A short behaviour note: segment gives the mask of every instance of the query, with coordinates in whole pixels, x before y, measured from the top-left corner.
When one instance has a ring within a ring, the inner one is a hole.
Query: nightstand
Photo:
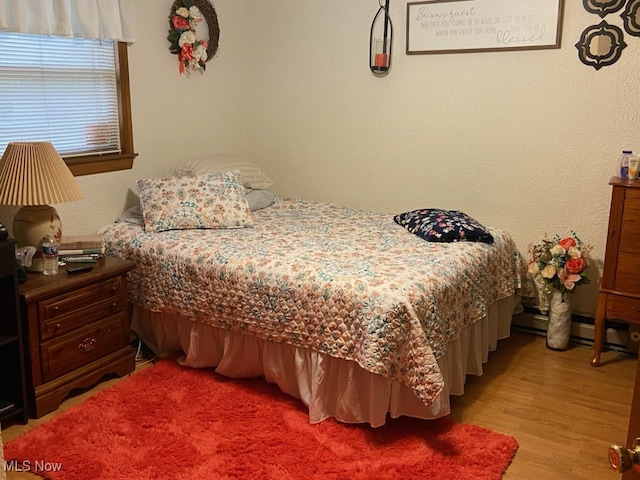
[[[27,377],[27,391],[32,415],[38,418],[56,409],[65,397],[74,389],[91,387],[107,374],[122,376],[132,372],[135,367],[135,351],[131,344],[127,303],[127,285],[126,274],[136,266],[134,262],[111,257],[102,257],[90,272],[68,274],[65,269],[79,266],[73,263],[60,268],[57,275],[28,274],[28,280],[19,287],[20,304],[23,321],[26,327]]]

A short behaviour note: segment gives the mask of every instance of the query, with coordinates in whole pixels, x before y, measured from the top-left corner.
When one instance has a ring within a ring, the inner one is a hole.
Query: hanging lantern
[[[373,73],[378,75],[387,73],[391,65],[392,37],[392,24],[389,15],[389,0],[384,0],[384,4],[379,0],[379,8],[372,22],[370,33],[370,43],[369,62],[370,68]]]

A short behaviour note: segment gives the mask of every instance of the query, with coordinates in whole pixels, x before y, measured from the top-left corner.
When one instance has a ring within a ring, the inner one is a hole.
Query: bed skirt
[[[178,354],[183,365],[196,368],[215,367],[215,371],[227,377],[244,378],[263,376],[268,382],[277,384],[282,391],[300,400],[308,407],[310,423],[317,423],[331,417],[346,423],[368,423],[374,427],[384,425],[388,414],[392,417],[407,416],[424,419],[438,418],[450,414],[450,395],[463,395],[466,374],[481,375],[489,353],[496,349],[498,340],[509,337],[512,316],[518,298],[511,296],[494,303],[488,310],[487,316],[466,328],[457,339],[448,345],[444,356],[437,361],[446,386],[433,404],[427,406],[421,403],[409,388],[400,383],[366,371],[355,362],[335,358],[309,349],[281,343],[275,343],[186,319],[176,315],[148,311],[137,305],[133,306],[131,328],[146,345],[160,357]]]

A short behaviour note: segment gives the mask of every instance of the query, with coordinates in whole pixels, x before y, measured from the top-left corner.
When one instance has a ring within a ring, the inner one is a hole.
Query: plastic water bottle
[[[629,159],[632,155],[632,150],[623,150],[619,160],[616,175],[617,176],[624,179],[628,178]]]
[[[52,235],[48,235],[44,241],[42,245],[43,257],[43,275],[56,275],[58,272],[58,245],[55,239]]]

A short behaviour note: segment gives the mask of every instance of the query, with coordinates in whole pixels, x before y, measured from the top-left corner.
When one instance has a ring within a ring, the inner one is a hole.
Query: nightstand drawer
[[[623,320],[629,323],[640,324],[640,299],[637,299],[626,297],[619,295],[608,295],[606,303],[606,318],[613,319]]]
[[[617,268],[615,274],[615,281],[614,286],[615,290],[633,294],[640,294],[640,255],[624,253],[619,253],[617,263]]]
[[[75,310],[68,314],[49,320],[42,322],[40,328],[41,341],[46,341],[71,331],[84,325],[87,325],[123,311],[125,307],[126,302],[122,296],[110,298],[88,306]]]
[[[57,319],[72,312],[80,310],[84,308],[93,306],[97,302],[109,299],[115,300],[122,295],[123,289],[122,277],[116,277],[76,290],[70,291],[65,294],[59,295],[51,299],[41,301],[38,303],[39,315],[41,322],[53,319]]]
[[[40,353],[41,358],[43,381],[49,381],[59,376],[76,369],[120,348],[128,342],[128,328],[126,324],[126,315],[118,314],[96,324],[79,329],[72,333],[42,344]]]

